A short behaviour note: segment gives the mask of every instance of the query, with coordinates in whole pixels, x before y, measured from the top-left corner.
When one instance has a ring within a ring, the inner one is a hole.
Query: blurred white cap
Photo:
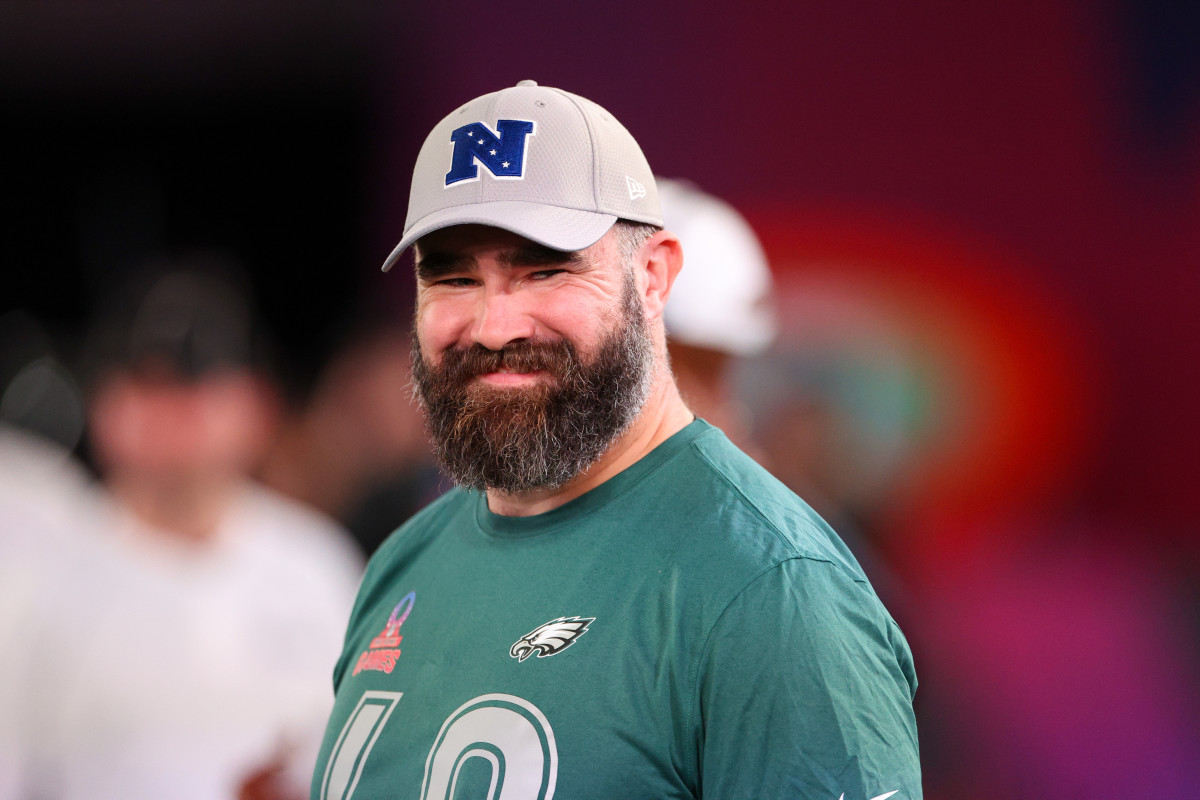
[[[776,336],[776,323],[772,299],[772,278],[760,243],[747,222],[732,206],[687,182],[656,177],[665,226],[679,237],[683,247],[684,265],[674,285],[665,310],[665,321],[669,339],[683,344],[711,349],[739,356],[755,355],[765,350]]]

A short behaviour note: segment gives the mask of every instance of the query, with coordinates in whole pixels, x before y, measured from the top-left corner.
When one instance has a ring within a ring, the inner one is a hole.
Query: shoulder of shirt
[[[793,559],[829,562],[856,582],[867,582],[861,567],[839,536],[806,502],[759,464],[732,443],[719,429],[709,426],[709,430],[696,437],[682,454],[700,474],[707,474],[709,482],[703,491],[724,517],[736,518],[737,524],[721,528],[731,550],[758,565],[765,569]]]
[[[736,599],[750,592],[763,591],[778,598],[780,586],[802,587],[810,598],[822,597],[827,600],[808,606],[807,619],[817,620],[823,612],[850,601],[864,617],[876,621],[867,626],[872,635],[892,643],[898,652],[909,653],[903,635],[879,599],[854,555],[831,527],[801,498],[730,442],[719,429],[712,428],[691,441],[685,457],[694,461],[692,475],[707,473],[709,482],[698,489],[712,496],[714,513],[733,524],[717,527],[716,535],[722,540],[696,558],[721,558],[721,572],[700,571],[708,579],[704,596],[720,607],[711,621],[714,626]],[[902,657],[911,673],[911,654]],[[915,674],[906,679],[915,691]],[[706,548],[689,546],[688,552]]]
[[[441,528],[439,521],[449,514],[457,513],[475,497],[475,493],[456,487],[452,487],[418,511],[386,538],[371,558],[371,562],[387,561],[391,554],[412,544],[415,537],[434,535]]]

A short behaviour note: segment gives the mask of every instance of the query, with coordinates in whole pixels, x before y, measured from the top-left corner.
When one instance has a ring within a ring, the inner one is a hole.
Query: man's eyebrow
[[[419,253],[415,266],[417,277],[423,280],[433,280],[450,273],[459,272],[468,272],[474,269],[476,260],[466,255],[448,252],[431,251],[427,253]]]
[[[513,267],[540,267],[576,264],[583,262],[583,257],[580,251],[564,251],[531,242],[504,251],[499,254],[499,261],[506,266]]]

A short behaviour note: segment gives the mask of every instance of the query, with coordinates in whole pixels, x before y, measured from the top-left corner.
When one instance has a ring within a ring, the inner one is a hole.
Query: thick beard
[[[444,351],[440,366],[427,363],[414,330],[412,356],[414,389],[423,408],[434,453],[444,472],[459,486],[480,490],[491,489],[506,493],[558,489],[592,465],[635,420],[649,395],[655,361],[653,345],[632,277],[626,276],[621,317],[590,362],[582,362],[574,346],[564,338],[551,342],[523,341],[494,352],[480,345]],[[474,377],[503,367],[519,371],[545,370],[546,379],[529,389],[498,389],[474,382]]]

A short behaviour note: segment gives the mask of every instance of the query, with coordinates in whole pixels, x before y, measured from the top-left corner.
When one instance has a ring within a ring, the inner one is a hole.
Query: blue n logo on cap
[[[497,121],[497,133],[493,133],[484,123],[475,123],[458,128],[452,132],[453,151],[451,167],[445,178],[446,187],[461,181],[475,180],[479,177],[477,162],[489,170],[494,177],[502,179],[519,179],[524,177],[523,170],[528,136],[533,134],[535,126],[533,121],[501,119]]]

